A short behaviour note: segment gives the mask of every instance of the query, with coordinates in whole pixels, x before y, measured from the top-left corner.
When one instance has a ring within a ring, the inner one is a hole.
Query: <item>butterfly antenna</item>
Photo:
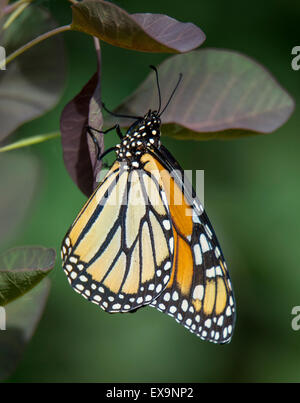
[[[158,92],[159,101],[158,114],[159,114],[161,107],[161,94],[160,87],[159,83],[158,72],[156,67],[152,65],[149,66],[149,67],[154,70],[156,76],[156,80]]]
[[[120,114],[117,114],[109,110],[103,102],[102,101],[102,106],[105,111],[111,115],[115,117],[128,118],[138,120],[143,118],[144,117],[136,116]]]
[[[166,109],[170,103],[179,85],[183,75],[181,72],[179,75],[179,78],[175,87],[170,96],[168,101],[167,102],[167,103],[163,109],[160,113],[159,116],[161,116]]]

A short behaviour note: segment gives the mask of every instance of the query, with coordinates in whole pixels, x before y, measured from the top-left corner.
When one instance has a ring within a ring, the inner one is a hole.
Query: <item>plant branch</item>
[[[6,65],[8,64],[18,56],[34,46],[48,38],[65,31],[71,30],[71,26],[70,25],[66,25],[66,26],[59,27],[52,30],[43,34],[29,42],[20,48],[18,49],[10,55],[4,61],[0,63],[0,70]]]
[[[43,142],[47,141],[60,136],[60,132],[55,132],[51,133],[33,136],[25,139],[20,140],[0,148],[0,152],[5,152],[25,147]]]

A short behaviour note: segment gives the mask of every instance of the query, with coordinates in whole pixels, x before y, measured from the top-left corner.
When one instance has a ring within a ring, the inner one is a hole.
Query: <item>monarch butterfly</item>
[[[192,187],[185,177],[182,168],[160,141],[161,114],[165,111],[179,84],[181,75],[165,107],[161,110],[161,98],[157,69],[151,66],[155,70],[159,97],[159,107],[157,111],[149,111],[142,117],[138,117],[123,137],[118,125],[114,126],[121,140],[115,148],[117,159],[82,209],[63,240],[62,247],[63,268],[72,287],[81,295],[110,313],[123,312],[131,312],[146,305],[154,307],[172,317],[202,339],[217,343],[228,343],[232,336],[235,320],[235,302],[229,276],[222,252],[214,231],[207,216]]]

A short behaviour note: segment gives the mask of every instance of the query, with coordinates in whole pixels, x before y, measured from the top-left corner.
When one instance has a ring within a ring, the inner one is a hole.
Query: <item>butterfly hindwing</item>
[[[199,201],[191,191],[182,192],[189,187],[186,182],[184,183],[181,176],[182,171],[178,164],[173,164],[172,156],[162,148],[162,158],[156,162],[168,199],[170,215],[172,221],[174,238],[174,256],[171,279],[164,291],[150,304],[159,310],[175,318],[178,322],[203,339],[218,343],[224,343],[230,341],[235,321],[235,310],[234,299],[229,276],[219,244],[208,218]],[[176,170],[176,174],[172,176],[171,165],[167,169],[162,165],[167,160]]]
[[[99,305],[108,312],[126,312],[148,304],[158,296],[166,286],[170,279],[173,256],[173,233],[164,192],[160,185],[143,170],[127,169],[117,162],[113,166],[84,207],[71,227],[63,242],[62,251],[64,269],[72,286],[76,291],[89,300]]]

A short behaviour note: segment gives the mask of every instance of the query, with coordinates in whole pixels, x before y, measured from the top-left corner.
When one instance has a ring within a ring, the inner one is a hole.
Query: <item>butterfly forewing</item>
[[[173,233],[164,191],[158,182],[142,169],[131,169],[116,162],[84,207],[71,227],[63,242],[62,251],[64,269],[73,288],[84,297],[99,305],[108,312],[126,312],[150,303],[163,291],[170,279],[173,257]]]

